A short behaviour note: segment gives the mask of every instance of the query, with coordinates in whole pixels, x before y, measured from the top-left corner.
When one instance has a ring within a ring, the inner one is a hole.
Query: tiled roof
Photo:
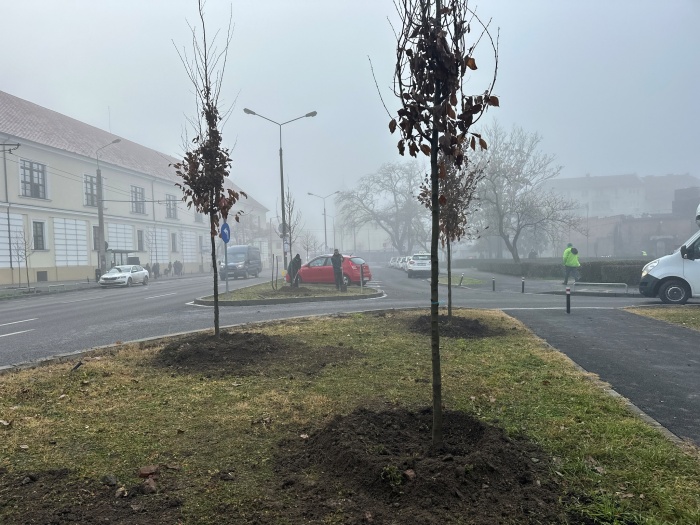
[[[100,151],[100,161],[175,182],[178,178],[170,164],[181,160],[154,150],[25,100],[0,91],[0,135],[9,135],[11,141],[13,137],[93,159],[97,149],[108,144],[116,138],[120,138],[121,142]],[[241,202],[266,211],[266,208],[249,196]],[[237,190],[241,189],[228,179],[226,183]]]

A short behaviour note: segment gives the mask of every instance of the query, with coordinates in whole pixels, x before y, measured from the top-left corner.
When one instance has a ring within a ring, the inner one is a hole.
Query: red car
[[[301,266],[298,275],[300,283],[334,283],[334,275],[331,260],[331,254],[316,257],[307,263]],[[361,257],[352,255],[344,255],[344,260],[342,265],[343,273],[343,277],[345,284],[360,284],[361,276],[364,280],[364,285],[372,279],[371,271],[367,263]],[[285,278],[287,282],[291,281],[288,273]]]

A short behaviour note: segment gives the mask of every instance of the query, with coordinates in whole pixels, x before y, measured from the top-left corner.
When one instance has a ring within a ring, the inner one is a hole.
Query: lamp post
[[[287,266],[287,252],[285,248],[285,243],[288,234],[287,223],[285,216],[284,180],[283,171],[283,159],[282,136],[282,126],[297,120],[308,117],[313,117],[317,115],[317,111],[313,111],[299,117],[280,123],[259,114],[247,108],[244,108],[244,113],[256,116],[275,124],[279,127],[279,154],[280,174],[281,196],[282,228],[283,250],[284,269],[286,270]],[[290,237],[289,248],[291,253],[291,235]]]
[[[97,193],[98,223],[98,260],[99,272],[102,273],[106,271],[106,249],[104,223],[104,212],[103,189],[101,171],[99,165],[99,151],[113,144],[119,143],[122,140],[118,138],[99,148],[95,152],[97,167],[96,171]]]
[[[326,212],[325,199],[340,192],[338,190],[324,197],[310,192],[308,192],[308,195],[317,197],[323,199],[323,205],[324,227],[324,240],[325,250],[328,251],[329,249],[327,242],[326,216]]]

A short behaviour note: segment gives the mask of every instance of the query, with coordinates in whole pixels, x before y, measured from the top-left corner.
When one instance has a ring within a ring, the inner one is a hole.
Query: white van
[[[638,288],[641,294],[648,297],[659,297],[664,303],[673,304],[685,304],[690,297],[700,297],[700,230],[676,250],[671,254],[652,261],[645,265],[642,271],[642,278]],[[700,228],[700,205],[696,212],[696,222]]]

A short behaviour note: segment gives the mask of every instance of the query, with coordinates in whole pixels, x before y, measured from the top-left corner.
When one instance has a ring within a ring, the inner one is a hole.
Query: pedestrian
[[[331,257],[331,261],[333,268],[335,285],[337,290],[344,288],[343,281],[342,264],[344,260],[343,256],[339,252],[337,247]]]
[[[149,264],[147,262],[146,265],[145,264],[144,268],[148,273],[150,278],[151,274],[151,269]]]
[[[160,275],[160,266],[158,262],[157,262],[155,263],[154,263],[152,268],[153,274],[154,279],[158,279]]]
[[[567,258],[570,253],[573,246],[572,243],[568,243],[566,248],[563,253],[562,257],[563,261],[563,269],[562,267],[564,277],[566,282],[567,273],[566,272],[566,264]]]
[[[173,266],[174,270],[176,276],[180,276],[182,272],[182,263],[178,260],[176,260]]]
[[[568,254],[565,264],[565,275],[563,284],[567,284],[570,275],[574,279],[574,283],[580,279],[580,271],[579,273],[580,264],[578,256],[578,250],[574,247],[572,247]]]
[[[290,263],[289,267],[290,281],[292,287],[298,287],[299,283],[298,277],[298,273],[301,267],[302,262],[299,254],[297,253]]]

